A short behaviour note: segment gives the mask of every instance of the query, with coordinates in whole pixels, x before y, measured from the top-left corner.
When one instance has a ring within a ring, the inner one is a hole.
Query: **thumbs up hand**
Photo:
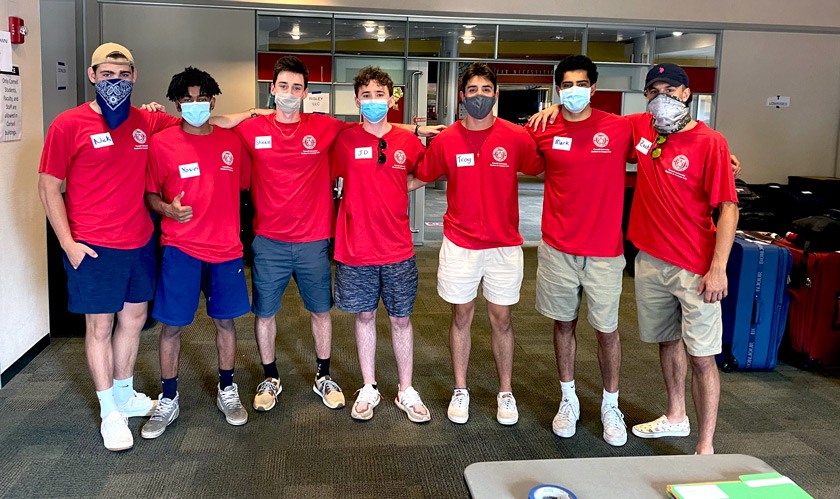
[[[193,213],[192,207],[182,205],[181,200],[185,194],[183,190],[179,195],[175,197],[171,203],[167,205],[164,211],[167,216],[181,223],[185,223],[192,219]]]

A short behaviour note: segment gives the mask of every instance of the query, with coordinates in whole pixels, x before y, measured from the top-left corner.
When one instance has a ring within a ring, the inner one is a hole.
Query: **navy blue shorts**
[[[418,273],[415,256],[394,264],[368,266],[354,266],[336,262],[336,288],[335,293],[336,307],[352,313],[375,311],[381,297],[388,315],[392,317],[406,317],[412,315],[418,286]]]
[[[261,236],[256,236],[252,244],[252,248],[254,260],[252,268],[253,312],[259,317],[272,317],[280,310],[282,296],[292,277],[295,278],[305,309],[313,313],[327,313],[332,307],[331,270],[329,258],[329,240],[300,243],[290,243],[275,240]]]
[[[154,295],[156,258],[154,237],[143,247],[129,250],[125,250],[96,246],[79,240],[97,252],[98,258],[85,256],[77,269],[73,268],[64,252],[63,254],[64,265],[68,278],[68,311],[80,314],[111,314],[121,311],[125,303],[141,303],[150,301]]]
[[[192,322],[198,307],[200,292],[204,293],[207,309],[207,315],[216,319],[233,319],[248,313],[250,309],[243,263],[241,258],[219,263],[208,263],[191,256],[173,246],[164,246],[162,261],[152,314],[153,318],[165,324],[173,326],[186,326]]]

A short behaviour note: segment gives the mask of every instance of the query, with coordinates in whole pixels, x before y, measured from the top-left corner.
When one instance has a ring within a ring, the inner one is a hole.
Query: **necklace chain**
[[[302,119],[299,120],[297,126],[292,133],[287,135],[280,126],[280,125],[276,119],[272,119],[272,121],[280,133],[284,138],[290,138],[294,137],[294,136],[300,127],[302,123]]]
[[[489,138],[492,132],[487,134],[481,144],[478,148],[476,148],[471,138],[471,136],[474,132],[470,130],[465,128],[467,132],[466,135],[469,143],[476,155],[476,157],[480,157],[480,152]]]

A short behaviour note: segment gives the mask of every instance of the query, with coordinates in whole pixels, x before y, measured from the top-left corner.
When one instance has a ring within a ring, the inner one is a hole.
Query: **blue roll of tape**
[[[541,484],[532,488],[529,492],[529,499],[577,499],[576,495],[566,488],[557,485],[549,484]]]

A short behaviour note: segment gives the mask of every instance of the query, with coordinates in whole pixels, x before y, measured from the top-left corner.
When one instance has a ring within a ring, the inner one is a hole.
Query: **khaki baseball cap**
[[[122,54],[128,61],[131,66],[134,66],[134,60],[133,56],[129,50],[120,44],[109,42],[101,45],[94,50],[91,59],[91,67],[107,62],[119,64],[121,62],[116,62],[112,60],[108,60],[108,56],[116,52]]]

